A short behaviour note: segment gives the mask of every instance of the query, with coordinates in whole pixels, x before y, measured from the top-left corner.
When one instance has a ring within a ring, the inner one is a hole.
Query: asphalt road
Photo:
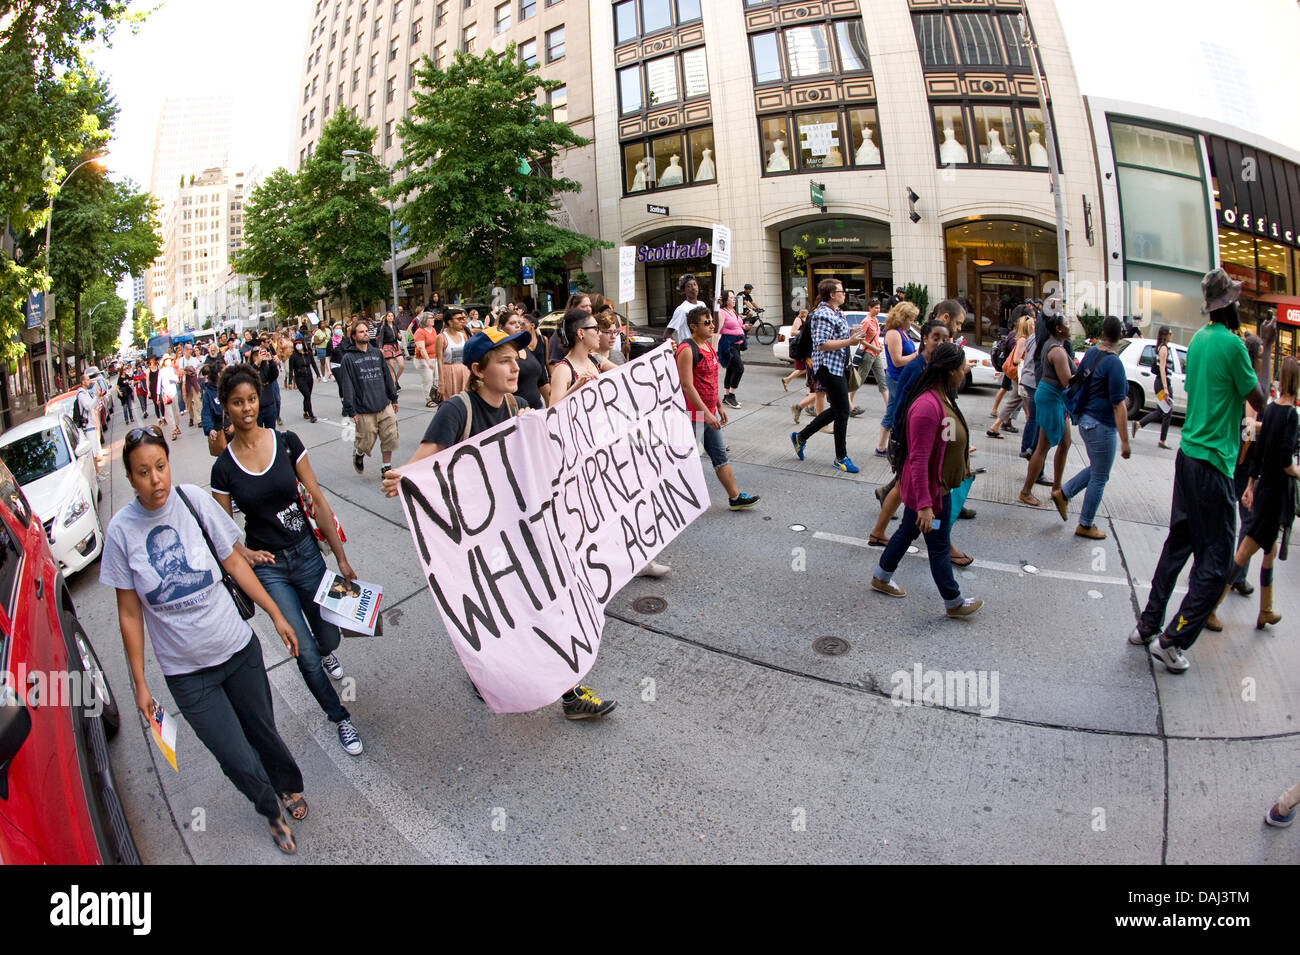
[[[775,368],[755,365],[747,372],[726,436],[741,489],[763,496],[756,509],[733,514],[711,474],[712,508],[661,555],[674,571],[662,580],[636,579],[610,602],[604,647],[588,682],[620,705],[606,720],[570,723],[555,705],[527,715],[494,716],[474,697],[421,576],[399,504],[380,495],[376,462],[359,478],[339,437],[339,408],[333,384],[316,387],[317,425],[303,421],[296,392],[284,393],[284,424],[300,435],[349,537],[348,556],[358,575],[385,584],[385,637],[346,640],[339,652],[365,754],[347,756],[262,612],[254,620],[266,656],[280,730],[303,768],[312,815],[296,827],[300,853],[292,860],[273,849],[264,824],[181,721],[178,774],[163,761],[131,707],[112,591],[98,583],[98,563],[70,583],[77,608],[122,702],[125,728],[111,748],[126,811],[146,863],[555,862],[1296,862],[1295,834],[1264,828],[1262,813],[1300,774],[1295,716],[1300,704],[1300,650],[1292,636],[1300,611],[1294,563],[1277,565],[1276,632],[1254,631],[1255,601],[1230,595],[1221,612],[1229,627],[1196,643],[1190,673],[1173,677],[1126,642],[1165,536],[1174,452],[1159,451],[1154,433],[1138,435],[1132,460],[1116,462],[1099,521],[1107,540],[1083,541],[1051,510],[1013,504],[1025,472],[1016,441],[982,437],[993,393],[976,391],[962,398],[984,468],[969,497],[978,518],[958,523],[954,540],[977,561],[958,575],[964,593],[987,601],[970,621],[946,620],[923,555],[907,558],[896,578],[910,593],[904,601],[872,593],[866,585],[880,552],[865,547],[886,465],[871,454],[883,402],[872,388],[857,396],[867,414],[850,422],[850,453],[863,469],[854,477],[831,468],[831,437],[815,437],[802,464],[790,453],[790,402]],[[172,452],[172,480],[207,485],[211,461],[199,429],[187,430]],[[119,411],[104,472],[103,521],[132,498],[119,458],[123,427]],[[399,464],[412,453],[432,412],[411,406],[402,410]],[[951,689],[923,706],[895,705],[905,677],[924,686],[946,681]],[[632,604],[643,595],[663,598],[662,612],[641,614]],[[150,652],[150,686],[175,713]],[[838,637],[833,657],[813,650],[822,637]],[[411,368],[403,378],[414,406],[419,379]],[[1071,451],[1069,474],[1085,461],[1081,446]]]

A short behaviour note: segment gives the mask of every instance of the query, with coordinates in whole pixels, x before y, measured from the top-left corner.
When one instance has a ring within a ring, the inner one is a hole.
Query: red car
[[[107,741],[120,727],[120,712],[89,639],[78,620],[64,579],[53,559],[43,529],[7,467],[0,461],[0,678],[0,861],[6,864],[139,864],[140,860],[122,808],[108,756]]]

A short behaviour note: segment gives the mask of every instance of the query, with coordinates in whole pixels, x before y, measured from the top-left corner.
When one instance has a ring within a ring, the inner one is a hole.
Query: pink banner
[[[552,703],[591,670],[603,633],[604,609],[614,594],[708,507],[709,499],[692,426],[681,406],[681,388],[672,354],[665,345],[598,378],[546,411],[531,411],[404,469],[400,495],[418,556],[449,636],[471,679],[493,712],[526,712]]]

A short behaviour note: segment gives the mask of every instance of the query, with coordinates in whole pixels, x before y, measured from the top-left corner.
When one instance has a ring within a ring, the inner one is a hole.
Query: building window
[[[377,17],[374,21],[372,33],[372,38],[378,39],[381,33],[382,21],[382,17]]]
[[[331,101],[330,96],[326,95],[323,100],[322,115],[328,115]]]
[[[352,75],[351,90],[355,91],[359,88],[360,76],[360,67],[354,69]]]
[[[344,99],[344,84],[340,83],[337,87],[335,102],[341,106]]]
[[[375,107],[376,92],[372,90],[367,95],[366,119],[370,119],[374,115]]]
[[[1014,102],[980,103],[931,101],[938,166],[966,165],[999,166],[1048,169],[1048,157],[1045,141],[1046,132],[1041,110],[1035,106],[1024,106]]]
[[[417,79],[416,72],[418,64],[413,61],[408,65],[407,88],[411,89],[415,87]]]
[[[413,23],[410,36],[410,43],[413,45],[417,44],[421,41],[422,33],[422,26],[423,22],[420,18]]]
[[[447,44],[445,41],[440,43],[435,47],[434,54],[434,63],[436,68],[440,70],[443,68],[446,57],[446,52]]]
[[[534,16],[536,12],[536,0],[520,0],[520,12],[519,19],[521,22]]]
[[[377,75],[378,53],[372,53],[370,58],[369,65],[368,77],[372,78]]]
[[[313,77],[311,85],[311,93],[313,96],[316,95],[318,88],[318,83],[319,77]]]
[[[472,54],[474,52],[477,36],[477,26],[475,22],[463,28],[462,35],[462,50],[466,53]]]
[[[537,42],[536,37],[522,42],[519,47],[519,55],[520,61],[530,68],[537,66]]]
[[[616,44],[621,44],[643,36],[670,29],[676,25],[700,20],[702,16],[700,0],[623,0],[614,4],[615,30]]]
[[[448,10],[448,0],[440,0],[436,8],[435,17],[435,27],[441,26],[444,22],[446,18]]]
[[[388,149],[393,146],[394,120],[389,119],[385,124],[384,139],[384,149]]]
[[[913,25],[922,66],[926,69],[948,69],[959,66],[1000,67],[1014,71],[1024,71],[1030,68],[1028,53],[1021,40],[1017,12],[997,13],[960,11],[940,13],[913,13]]]
[[[567,86],[560,86],[548,92],[548,103],[551,113],[551,119],[556,122],[563,123],[568,123]]]
[[[402,5],[401,0],[397,0],[393,5],[392,18],[392,22],[397,23],[402,13]]]
[[[677,101],[679,93],[676,56],[669,56],[646,62],[644,66],[645,70],[648,107],[652,108]]]
[[[763,156],[763,175],[850,168],[877,167],[883,165],[876,110],[873,106],[851,106],[763,117],[759,119]]]
[[[623,144],[624,194],[628,194],[712,182],[716,180],[713,131],[710,125],[690,130]]]
[[[367,4],[364,2],[362,2],[359,8],[358,15],[359,20],[364,20],[366,16],[367,10]]]
[[[337,31],[331,33],[331,36],[329,44],[329,49],[332,50],[335,48],[337,40]]]
[[[310,84],[307,84],[304,88],[304,92],[303,101],[304,105],[308,102],[310,98],[311,92]]]
[[[389,76],[386,89],[386,103],[391,103],[395,100],[396,82],[396,76]]]
[[[565,53],[565,29],[563,25],[552,30],[548,31],[545,35],[546,40],[547,62],[552,62],[563,57]]]
[[[699,47],[676,54],[672,54],[620,69],[617,74],[620,100],[620,113],[624,115],[637,112],[643,109],[652,109],[683,99],[707,95],[709,90],[705,48]]]
[[[300,135],[305,135],[308,129],[308,118],[305,114],[302,118]]]
[[[499,34],[507,30],[511,27],[511,2],[506,2],[498,5],[494,11],[494,34]]]
[[[391,42],[389,61],[391,62],[397,60],[399,49],[399,41],[395,39]]]
[[[352,24],[352,18],[348,17],[345,21],[344,31],[343,32],[344,36],[350,35]]]
[[[867,72],[870,68],[863,22],[857,18],[787,27],[783,30],[751,34],[749,38],[755,84],[839,73]]]

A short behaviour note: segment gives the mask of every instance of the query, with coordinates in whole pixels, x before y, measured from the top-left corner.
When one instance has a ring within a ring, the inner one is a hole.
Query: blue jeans
[[[936,512],[935,517],[941,521],[938,530],[928,530],[924,531],[932,576],[948,609],[962,604],[960,588],[955,579],[950,559],[951,495],[944,495],[941,512]],[[917,525],[918,513],[905,505],[899,527],[891,538],[883,553],[874,576],[883,581],[889,581],[911,544],[922,532]]]
[[[335,723],[351,717],[343,705],[321,663],[322,658],[338,648],[341,638],[338,627],[321,619],[319,605],[314,602],[314,595],[327,568],[314,536],[309,535],[296,545],[285,550],[275,552],[275,563],[256,566],[255,572],[259,580],[294,629],[299,645],[297,664],[307,686],[329,719]]]
[[[1092,527],[1111,471],[1117,449],[1118,435],[1117,429],[1103,424],[1091,415],[1085,414],[1079,422],[1078,431],[1087,451],[1090,463],[1067,481],[1061,490],[1067,501],[1086,489],[1079,524],[1084,527]]]
[[[882,420],[881,427],[886,430],[892,430],[899,404],[904,396],[898,395],[899,382],[897,377],[891,377],[886,374],[885,383],[888,395],[885,414]]]

